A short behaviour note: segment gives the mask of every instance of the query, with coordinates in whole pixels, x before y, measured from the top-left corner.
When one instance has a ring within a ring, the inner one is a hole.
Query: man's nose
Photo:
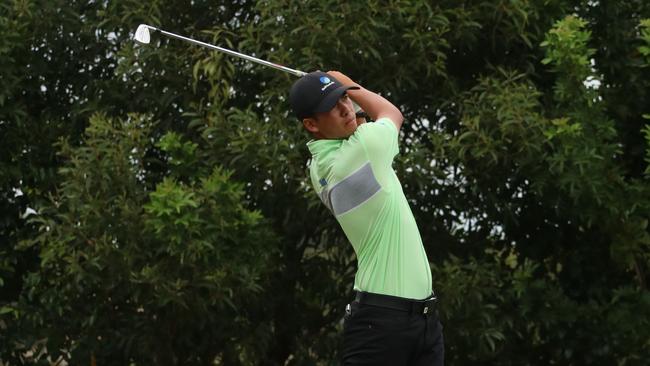
[[[340,99],[337,103],[337,107],[342,115],[345,116],[352,112],[351,111],[348,105],[348,104],[341,100]]]

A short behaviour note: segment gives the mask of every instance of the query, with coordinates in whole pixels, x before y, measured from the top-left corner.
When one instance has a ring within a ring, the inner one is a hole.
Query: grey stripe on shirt
[[[368,162],[356,171],[345,178],[332,187],[326,195],[328,195],[330,204],[328,206],[335,215],[341,215],[361,205],[377,193],[382,188],[374,175],[369,161]]]

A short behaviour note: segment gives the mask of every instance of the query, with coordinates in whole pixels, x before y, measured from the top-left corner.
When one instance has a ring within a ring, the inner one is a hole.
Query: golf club
[[[263,60],[228,49],[203,42],[169,32],[160,29],[146,24],[140,24],[137,29],[134,38],[136,42],[145,45],[150,43],[150,32],[158,32],[164,35],[192,43],[201,46],[216,50],[221,52],[266,66],[290,73],[296,76],[301,77],[306,74],[305,72],[293,69],[267,61]]]
[[[222,52],[232,56],[238,57],[250,61],[279,70],[301,77],[305,75],[305,72],[297,70],[244,54],[228,49],[203,42],[169,32],[163,30],[146,24],[140,24],[135,33],[134,40],[142,45],[146,45],[150,43],[150,32],[158,32],[164,35],[181,40]],[[361,117],[365,118],[367,116],[365,112],[361,110],[359,106],[353,102],[357,117]]]

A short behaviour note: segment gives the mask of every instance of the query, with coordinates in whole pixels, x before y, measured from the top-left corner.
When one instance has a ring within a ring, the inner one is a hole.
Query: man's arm
[[[357,90],[348,90],[348,94],[352,100],[360,106],[362,110],[364,110],[372,120],[377,120],[381,118],[389,118],[395,125],[398,130],[400,129],[403,122],[403,116],[399,109],[392,104],[392,103],[381,96],[364,88],[350,79],[349,77],[338,71],[328,71],[328,74],[332,76],[344,85],[348,86],[352,85],[361,88]]]

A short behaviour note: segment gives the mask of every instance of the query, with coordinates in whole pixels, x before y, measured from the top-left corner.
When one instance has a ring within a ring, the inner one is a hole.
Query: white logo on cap
[[[326,89],[330,86],[336,84],[333,82],[331,82],[327,84],[321,88],[321,91],[325,91],[325,89]]]

